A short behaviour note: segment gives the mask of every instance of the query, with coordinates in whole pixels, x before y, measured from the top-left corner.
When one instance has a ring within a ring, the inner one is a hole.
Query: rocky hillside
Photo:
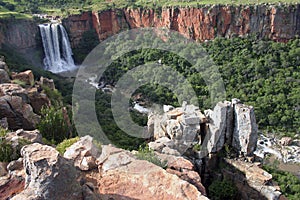
[[[219,195],[223,198],[240,199],[284,199],[279,187],[272,181],[272,175],[261,169],[258,157],[254,154],[258,137],[257,128],[253,107],[245,105],[236,99],[218,103],[213,110],[207,110],[203,115],[197,107],[185,103],[180,107],[176,108],[168,106],[162,114],[153,113],[149,115],[148,129],[154,138],[144,150],[134,151],[128,151],[109,145],[101,145],[88,135],[65,141],[58,145],[46,145],[39,130],[34,129],[40,118],[39,114],[42,106],[52,104],[42,89],[46,86],[54,90],[53,81],[43,78],[39,81],[34,81],[34,77],[31,71],[26,71],[18,74],[9,72],[2,57],[0,75],[0,111],[1,130],[13,130],[1,135],[1,143],[2,149],[8,149],[6,145],[11,145],[12,149],[11,159],[0,163],[0,199],[105,199],[127,200],[134,199],[206,199],[214,194]],[[211,187],[216,180],[225,184],[230,190],[225,193],[224,186]],[[1,150],[1,160],[5,159],[6,152]]]
[[[251,34],[256,35],[260,38],[268,38],[277,41],[286,41],[300,34],[300,5],[280,6],[270,5],[232,6],[212,5],[195,8],[173,8],[145,9],[141,8],[137,9],[125,8],[127,9],[116,9],[98,12],[85,12],[79,15],[70,16],[63,20],[64,27],[67,27],[73,47],[76,48],[82,39],[84,33],[90,30],[95,30],[100,41],[123,30],[144,27],[166,27],[179,32],[190,38],[201,41],[210,40],[216,37],[224,37],[243,36]]]

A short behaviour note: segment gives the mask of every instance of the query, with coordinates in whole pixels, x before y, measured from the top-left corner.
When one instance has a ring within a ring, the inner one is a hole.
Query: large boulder
[[[194,200],[199,199],[208,199],[200,193],[195,186],[181,179],[177,176],[169,173],[160,167],[143,160],[137,160],[130,152],[112,147],[104,145],[102,149],[102,153],[98,161],[101,177],[98,181],[100,194],[103,199],[123,199],[127,200],[132,199],[142,199],[146,200],[151,199],[190,199]]]
[[[31,143],[42,143],[42,137],[39,131],[40,130],[26,131],[22,129],[20,129],[14,132],[11,132],[7,133],[5,139],[13,143],[15,142],[13,141],[24,140],[25,140]]]
[[[42,199],[82,199],[82,190],[80,185],[77,181],[78,174],[72,163],[59,155],[59,152],[52,147],[44,145],[37,143],[35,143],[30,145],[24,146],[21,151],[24,161],[24,166],[26,174],[25,183],[25,190],[19,194],[13,197],[14,200],[25,199],[39,200]]]
[[[204,186],[202,185],[201,178],[199,174],[196,170],[196,168],[194,164],[190,161],[180,156],[175,156],[162,153],[155,153],[162,162],[167,162],[167,168],[166,170],[168,173],[177,175],[179,178],[188,182],[195,186],[201,193],[201,194],[206,195],[206,190]]]
[[[22,98],[22,99],[25,103],[29,103],[28,93],[26,89],[22,88],[20,85],[16,84],[7,83],[5,84],[0,84],[0,97],[3,96],[9,95],[10,96],[18,96]]]
[[[27,85],[31,86],[34,85],[34,76],[31,70],[28,70],[23,72],[17,73],[12,73],[12,75],[11,75],[13,80],[18,80],[23,82]]]
[[[93,142],[93,138],[90,136],[85,136],[79,139],[79,141],[75,143],[71,146],[67,148],[65,154],[64,152],[64,157],[68,159],[70,159],[74,161],[74,165],[80,169],[85,171],[97,168],[97,166],[95,162],[98,157],[99,157],[101,153],[99,147],[96,146]]]
[[[7,71],[3,70],[5,69],[0,69],[0,84],[7,83],[11,82],[10,81],[9,75],[8,75]]]
[[[155,114],[150,114],[148,124],[148,130],[152,136],[153,135],[154,139],[158,139],[164,137],[170,138],[175,144],[173,148],[181,154],[191,147],[195,140],[199,139],[200,129],[200,125],[204,120],[204,118],[200,111],[198,107],[191,105],[187,105],[184,101],[182,107],[177,108],[170,110],[165,113],[161,115]],[[167,151],[170,152],[170,150]]]
[[[9,129],[13,130],[22,129],[32,130],[35,129],[35,128],[38,123],[40,119],[40,117],[34,113],[32,107],[28,104],[23,101],[22,97],[18,96],[11,96],[8,95],[0,97],[0,119],[6,117],[7,119]]]

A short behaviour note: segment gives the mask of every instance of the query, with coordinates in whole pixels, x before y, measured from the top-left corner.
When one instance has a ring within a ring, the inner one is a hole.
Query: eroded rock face
[[[45,107],[52,105],[50,100],[47,96],[47,95],[38,91],[38,88],[35,87],[28,90],[28,96],[30,101],[30,105],[32,106],[34,112],[38,114],[40,114],[42,108]]]
[[[272,181],[272,175],[265,171],[259,167],[254,163],[247,163],[242,161],[230,159],[226,159],[226,162],[232,167],[222,169],[223,176],[229,180],[233,181],[237,187],[243,199],[265,199],[276,200],[281,198],[285,199],[281,193],[279,187],[274,185]]]
[[[80,140],[68,148],[67,148],[65,154],[64,152],[64,157],[68,159],[70,159],[74,161],[74,165],[82,170],[86,171],[87,170],[91,170],[98,167],[97,166],[95,162],[96,160],[100,155],[101,151],[93,142],[93,138],[90,136],[85,136],[81,138],[80,139]]]
[[[9,83],[10,81],[9,75],[8,75],[7,71],[3,70],[5,69],[0,69],[0,84],[5,83]]]
[[[18,80],[23,82],[27,85],[32,86],[34,83],[34,76],[31,70],[28,70],[23,72],[17,73],[12,73],[12,79],[14,80]]]
[[[109,198],[118,199],[159,199],[208,199],[200,193],[194,185],[182,180],[176,175],[170,174],[163,169],[149,162],[141,160],[136,160],[134,156],[129,152],[109,146],[103,145],[102,154],[98,161],[101,177],[98,181],[100,194],[103,199],[111,199]]]
[[[206,195],[206,190],[204,186],[203,186],[201,182],[201,178],[194,165],[191,161],[188,160],[183,157],[170,155],[162,153],[163,154],[157,153],[156,154],[161,161],[166,162],[167,162],[167,168],[166,170],[168,173],[177,175],[179,178],[188,182],[195,186],[201,193],[201,194]]]
[[[255,150],[257,142],[258,136],[258,127],[256,123],[256,119],[254,114],[254,110],[252,106],[247,106],[243,104],[237,103],[239,104],[233,104],[235,120],[233,135],[233,141],[232,146],[245,155],[252,155]]]
[[[2,118],[6,117],[8,123],[9,129],[14,130],[21,129],[34,130],[36,126],[40,119],[40,117],[34,113],[32,107],[28,104],[23,101],[22,97],[18,96],[9,96],[8,95],[0,97],[0,118]]]
[[[57,151],[52,147],[35,143],[30,145],[24,146],[21,151],[24,161],[24,167],[26,172],[25,185],[25,190],[11,199],[15,199],[13,200],[24,199],[82,199],[82,193],[81,188],[79,184],[76,179],[78,175],[77,176],[77,172],[72,163],[61,157]]]
[[[185,102],[182,107],[176,108],[165,113],[161,115],[149,115],[148,131],[154,131],[149,133],[156,139],[162,138],[166,138],[166,140],[161,139],[155,143],[149,144],[154,148],[162,149],[158,152],[166,151],[164,152],[170,152],[170,154],[176,155],[184,153],[197,139],[200,133],[200,123],[204,117],[201,113],[198,107],[192,105],[188,105],[187,106]],[[169,148],[176,150],[178,152],[171,151]],[[167,141],[168,137],[171,142]]]
[[[231,104],[231,103],[227,101],[223,102],[221,102],[217,103],[213,110],[207,110],[205,114],[207,116],[209,124],[208,122],[207,125],[206,129],[207,147],[207,151],[210,153],[215,153],[221,150],[225,144],[225,140],[229,140],[232,134],[231,129],[232,131],[233,123],[232,125],[233,118],[228,114],[232,111]]]
[[[285,5],[279,6],[278,5],[242,5],[238,6],[226,5],[205,5],[198,8],[168,8],[153,10],[155,9],[133,9],[129,8],[123,9],[115,9],[97,12],[86,12],[80,15],[73,15],[63,20],[63,24],[67,28],[70,35],[72,45],[75,49],[85,32],[91,30],[95,30],[100,41],[101,41],[115,34],[125,30],[142,27],[166,27],[179,32],[189,38],[202,41],[214,39],[216,37],[230,37],[238,35],[241,36],[252,34],[256,34],[261,38],[269,38],[276,41],[286,41],[293,38],[300,33],[300,21],[298,18],[300,11],[300,5]]]

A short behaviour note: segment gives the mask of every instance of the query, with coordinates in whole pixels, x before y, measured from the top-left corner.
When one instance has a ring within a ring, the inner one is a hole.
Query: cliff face
[[[8,46],[16,49],[17,50],[23,50],[25,51],[29,49],[35,48],[39,45],[37,41],[37,37],[39,36],[39,32],[37,24],[34,21],[30,20],[0,20],[0,46],[2,49],[3,45],[8,45]]]
[[[300,4],[296,5],[284,6],[267,5],[239,6],[204,6],[200,8],[183,8],[151,9],[121,9],[98,12],[89,12],[78,15],[74,15],[66,18],[63,22],[69,31],[71,42],[74,48],[78,44],[84,32],[92,29],[96,30],[100,41],[123,30],[142,27],[166,27],[175,30],[188,37],[200,41],[211,40],[218,36],[222,37],[243,36],[249,34],[255,34],[262,38],[269,38],[276,41],[284,42],[295,37],[296,35],[300,35]]]
[[[40,37],[40,33],[36,22],[32,20],[1,19],[0,22],[0,49],[4,49],[4,50],[9,52],[12,50],[20,56],[24,57],[28,62],[36,66],[41,66],[41,61],[42,43]]]

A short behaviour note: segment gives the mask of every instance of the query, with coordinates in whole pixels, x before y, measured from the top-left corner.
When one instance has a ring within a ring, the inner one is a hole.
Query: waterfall
[[[45,70],[52,71],[50,72],[57,73],[72,70],[76,67],[73,60],[72,55],[72,51],[70,45],[69,39],[66,31],[62,25],[60,24],[40,24],[39,27],[42,39],[45,56],[44,61],[44,66]]]

